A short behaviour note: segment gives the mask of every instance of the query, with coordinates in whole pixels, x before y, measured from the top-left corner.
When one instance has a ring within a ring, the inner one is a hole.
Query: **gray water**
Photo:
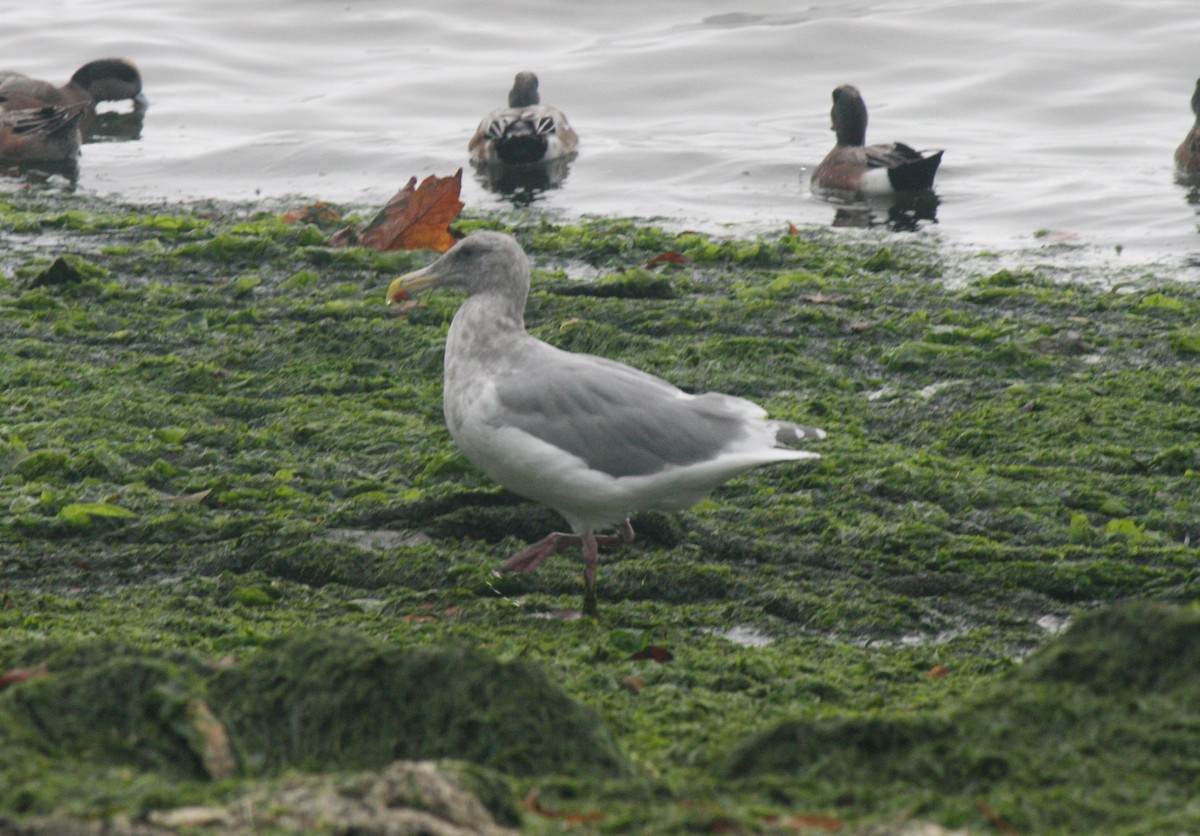
[[[1188,102],[1200,68],[1200,19],[1193,0],[866,0],[862,2],[559,0],[484,1],[312,0],[41,0],[0,10],[0,66],[61,82],[89,58],[121,54],[140,64],[150,104],[137,140],[85,145],[76,189],[138,200],[247,199],[299,196],[370,207],[383,202],[412,175],[447,174],[466,166],[463,196],[469,208],[508,207],[511,199],[490,191],[467,166],[466,143],[482,115],[503,103],[514,72],[528,68],[540,74],[543,100],[564,109],[581,138],[581,150],[561,187],[536,195],[533,206],[558,217],[613,215],[661,218],[673,226],[756,234],[795,225],[834,223],[837,208],[809,193],[807,174],[834,142],[829,127],[830,90],[841,82],[857,84],[872,115],[867,139],[947,149],[937,183],[936,219],[918,223],[919,233],[979,251],[1062,252],[1079,259],[1160,260],[1186,278],[1200,278],[1196,193],[1174,179],[1172,152],[1192,123]],[[874,207],[872,219],[885,220],[886,208]]]

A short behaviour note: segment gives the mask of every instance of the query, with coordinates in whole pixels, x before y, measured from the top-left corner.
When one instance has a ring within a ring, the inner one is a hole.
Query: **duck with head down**
[[[1191,109],[1197,118],[1188,134],[1175,151],[1175,161],[1178,172],[1184,175],[1200,175],[1200,80],[1198,80],[1191,101]]]
[[[920,152],[903,143],[866,145],[867,109],[858,88],[847,84],[833,90],[832,127],[836,134],[836,144],[814,171],[811,180],[812,186],[818,191],[851,192],[863,195],[880,195],[930,190],[943,154],[943,150]]]
[[[11,163],[70,161],[77,156],[82,142],[81,123],[94,115],[96,102],[130,100],[143,105],[141,76],[133,62],[120,58],[107,58],[90,62],[79,69],[65,85],[59,86],[12,71],[0,71],[0,162]]]
[[[516,74],[513,86],[508,95],[508,107],[495,110],[484,117],[468,144],[471,161],[477,165],[526,165],[542,163],[568,157],[574,153],[578,144],[578,137],[561,111],[548,105],[541,104],[537,76],[528,70]]]

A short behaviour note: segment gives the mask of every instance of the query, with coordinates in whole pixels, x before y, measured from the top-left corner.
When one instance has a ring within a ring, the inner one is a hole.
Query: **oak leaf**
[[[693,262],[692,258],[676,251],[668,251],[657,255],[646,263],[645,267],[648,268],[664,263],[679,264],[688,264]]]
[[[331,206],[324,202],[319,201],[305,207],[287,212],[280,216],[281,223],[290,224],[306,223],[316,225],[341,221],[341,215]]]
[[[0,674],[0,690],[20,684],[29,680],[44,677],[50,674],[49,669],[44,665],[34,668],[15,668]]]
[[[540,801],[540,788],[534,787],[522,800],[522,806],[530,812],[547,819],[559,819],[568,824],[595,824],[604,821],[604,814],[599,811],[571,812],[563,811],[543,806]]]
[[[996,828],[1002,833],[1015,834],[1019,832],[1016,828],[1004,819],[985,802],[981,802],[976,806],[980,813]]]
[[[457,243],[458,237],[449,225],[466,205],[459,199],[462,182],[462,168],[449,177],[428,176],[417,186],[417,177],[411,177],[409,181],[361,231],[356,232],[349,228],[339,230],[330,239],[330,246],[337,247],[358,245],[381,251],[427,249],[443,253]]]
[[[661,664],[672,661],[674,658],[673,654],[665,647],[653,645],[647,645],[647,646],[629,656],[629,660],[652,660]]]

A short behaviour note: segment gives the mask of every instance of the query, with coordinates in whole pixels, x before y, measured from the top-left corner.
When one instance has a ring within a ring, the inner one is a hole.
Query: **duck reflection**
[[[837,204],[832,222],[832,227],[867,228],[884,226],[893,232],[916,232],[927,224],[937,224],[937,209],[940,201],[933,191],[897,194],[887,198],[863,197],[850,193],[840,199],[832,194],[821,194],[822,198],[828,202]]]
[[[81,126],[83,143],[116,142],[136,141],[141,138],[148,102],[143,95],[132,100],[132,107],[128,110],[106,110],[89,114]]]
[[[72,193],[77,186],[80,170],[78,158],[31,162],[8,162],[0,161],[0,178],[9,178],[20,181],[24,187],[56,189],[66,193]]]
[[[568,176],[573,155],[540,162],[517,165],[478,163],[474,165],[477,181],[485,188],[503,197],[514,205],[520,207],[527,206],[542,198],[546,192],[560,187]]]

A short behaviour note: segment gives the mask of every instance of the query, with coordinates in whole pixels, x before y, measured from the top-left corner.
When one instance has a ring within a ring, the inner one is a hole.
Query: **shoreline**
[[[595,740],[597,768],[578,771],[544,753],[547,772],[522,771],[498,754],[460,784],[485,803],[495,825],[543,831],[793,830],[802,819],[855,832],[933,822],[950,829],[1192,828],[1189,717],[1197,677],[1186,643],[1155,642],[1195,626],[1200,456],[1195,451],[1200,288],[1137,266],[1114,290],[991,259],[893,235],[852,241],[823,228],[744,239],[675,232],[623,218],[549,222],[536,215],[467,215],[454,226],[514,231],[535,264],[528,327],[543,340],[643,367],[691,391],[724,390],[829,431],[816,466],[765,468],[735,480],[690,512],[639,517],[637,545],[601,556],[598,619],[561,620],[580,591],[577,562],[562,556],[528,577],[493,579],[502,556],[559,523],[554,515],[501,492],[454,451],[440,417],[441,342],[457,300],[435,298],[400,317],[382,304],[390,277],[426,263],[430,254],[325,248],[330,229],[285,222],[248,204],[137,207],[93,198],[23,194],[0,197],[0,311],[7,376],[0,450],[0,668],[50,671],[0,691],[0,815],[187,829],[161,817],[180,807],[232,810],[249,797],[268,810],[295,769],[331,785],[387,767],[366,736],[318,729],[306,754],[245,731],[255,689],[227,684],[307,636],[324,666],[280,662],[280,675],[332,717],[352,712],[344,659],[365,652],[398,678],[416,653],[461,646],[499,664],[529,664],[531,681],[582,712],[568,729]],[[211,751],[223,728],[234,767],[215,781]],[[1089,716],[1112,737],[1107,751],[1068,719]],[[1090,653],[1107,660],[1102,681],[1070,666]],[[432,747],[403,758],[467,757]],[[667,251],[691,261],[646,266]],[[770,641],[731,642],[738,628]],[[122,693],[134,671],[150,685]],[[268,826],[231,817],[221,827]]]

